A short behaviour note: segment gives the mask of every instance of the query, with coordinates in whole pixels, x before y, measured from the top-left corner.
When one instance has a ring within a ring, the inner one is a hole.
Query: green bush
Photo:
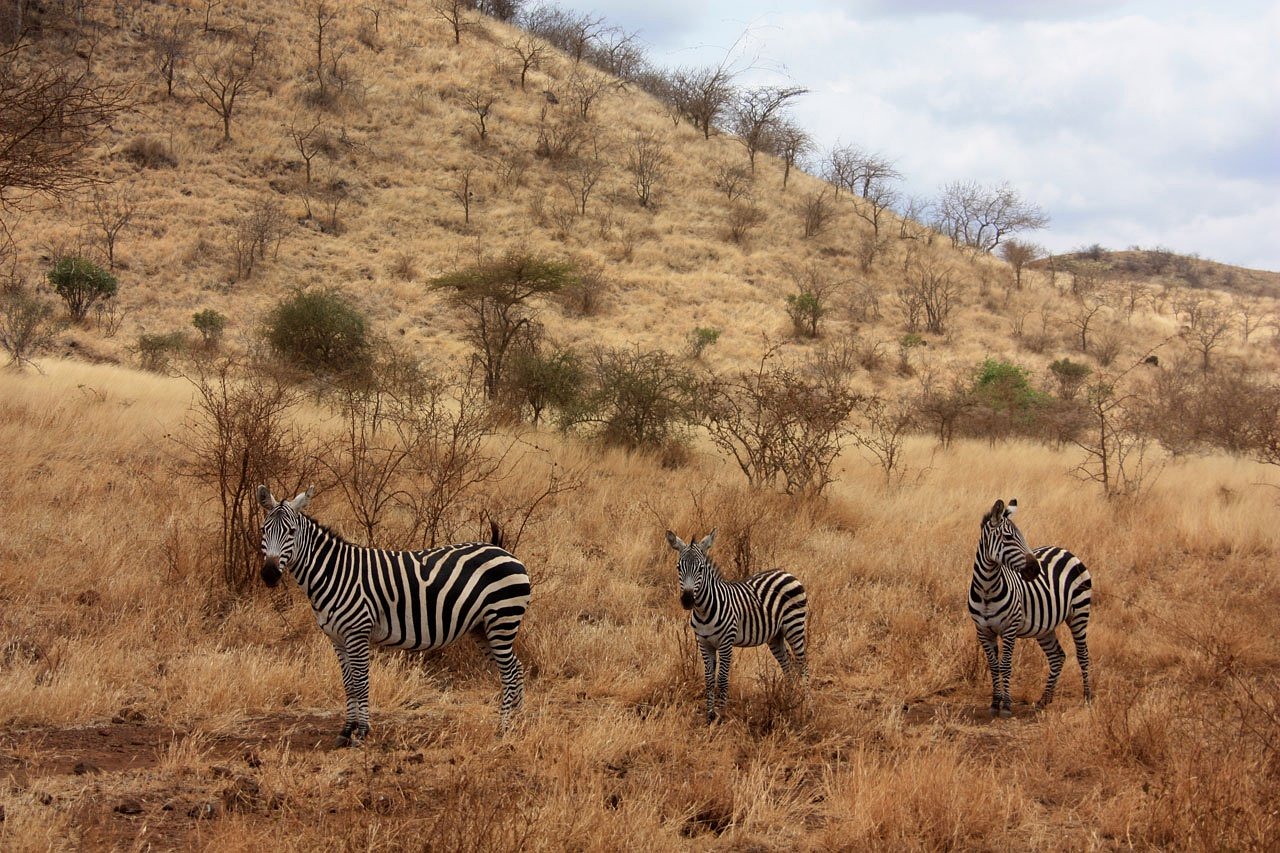
[[[78,256],[68,256],[59,259],[46,276],[57,294],[66,304],[71,317],[76,322],[82,322],[95,303],[115,296],[119,285],[115,276],[85,258]]]
[[[810,290],[801,290],[800,292],[786,296],[787,312],[797,336],[816,338],[819,333],[819,322],[827,312],[820,295]]]
[[[316,374],[359,376],[367,373],[371,360],[371,344],[365,316],[334,288],[299,290],[276,306],[267,317],[265,328],[266,340],[274,353],[300,369]]]
[[[135,349],[141,367],[146,370],[161,373],[167,372],[172,358],[185,352],[188,344],[186,335],[181,330],[160,334],[140,334]]]
[[[547,352],[528,350],[519,352],[513,357],[508,376],[509,392],[520,409],[529,408],[533,424],[538,424],[544,411],[549,408],[564,410],[573,406],[586,380],[586,371],[579,356],[570,349]]]
[[[707,327],[697,327],[690,333],[689,342],[693,359],[700,359],[706,348],[717,343],[721,333],[719,329]]]
[[[192,324],[202,337],[202,342],[207,349],[217,348],[227,323],[227,318],[218,311],[211,309],[205,309],[194,314]]]
[[[1032,411],[1048,402],[1047,395],[1033,388],[1029,383],[1030,372],[1020,365],[988,358],[977,369],[971,390],[975,397],[982,403],[994,409],[1012,413]]]
[[[583,424],[597,426],[599,437],[607,444],[636,449],[671,451],[684,437],[685,432],[699,419],[696,404],[697,378],[673,356],[663,351],[621,348],[600,350],[596,354],[592,387],[562,414],[564,425]]]
[[[1059,384],[1059,397],[1065,400],[1074,399],[1076,395],[1091,372],[1090,366],[1063,358],[1050,363],[1049,369]]]

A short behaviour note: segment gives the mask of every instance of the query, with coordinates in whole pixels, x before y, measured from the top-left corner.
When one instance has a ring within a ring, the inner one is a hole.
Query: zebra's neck
[[[704,571],[704,581],[695,596],[693,608],[705,617],[712,603],[723,598],[722,591],[728,584],[721,576],[718,567],[708,557]]]
[[[341,564],[343,555],[355,547],[304,514],[296,536],[297,555],[291,569],[296,581],[309,596],[333,574],[329,570],[334,564]]]
[[[988,560],[980,548],[975,555],[973,570],[974,585],[983,593],[985,598],[996,598],[1008,584],[1006,573],[998,562]]]

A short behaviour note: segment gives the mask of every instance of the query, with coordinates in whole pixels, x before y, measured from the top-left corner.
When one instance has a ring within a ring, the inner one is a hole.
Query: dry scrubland
[[[190,392],[184,383],[107,367],[48,361],[45,375],[0,375],[0,579],[4,654],[0,677],[1,846],[11,849],[152,843],[226,849],[415,848],[783,847],[1265,847],[1276,835],[1275,687],[1280,659],[1274,492],[1258,487],[1259,467],[1219,458],[1188,461],[1168,470],[1145,502],[1116,507],[1065,475],[1074,459],[1033,446],[960,443],[945,454],[915,441],[910,461],[932,467],[921,485],[885,490],[872,466],[850,455],[827,499],[807,503],[750,491],[707,453],[677,472],[619,453],[593,457],[582,490],[557,503],[519,545],[536,587],[519,648],[529,670],[528,701],[511,736],[496,739],[497,678],[470,644],[433,657],[378,653],[373,668],[374,735],[363,750],[329,751],[341,705],[337,664],[297,589],[233,600],[224,593],[201,497],[166,473],[172,461],[165,434],[179,424]],[[1033,711],[1046,670],[1040,649],[1022,642],[1015,657],[1015,719],[988,721],[989,682],[963,604],[978,520],[994,495],[1019,496],[1030,543],[1067,543],[1091,564],[1098,589],[1091,633],[1098,699],[1083,706],[1077,670],[1069,667],[1056,705]],[[727,723],[704,727],[695,650],[675,595],[675,571],[655,513],[685,533],[719,524],[724,563],[748,534],[759,566],[786,565],[812,590],[810,702],[797,704],[764,648],[738,653]],[[336,496],[319,495],[317,516],[346,527]],[[543,435],[558,457],[580,456],[580,447]]]
[[[330,751],[342,696],[337,664],[296,587],[232,598],[223,585],[209,494],[174,473],[191,385],[117,365],[45,360],[38,372],[0,374],[0,848],[181,846],[220,849],[578,848],[1265,847],[1277,836],[1278,587],[1275,470],[1222,456],[1173,460],[1139,501],[1109,501],[1068,473],[1082,457],[1031,443],[909,440],[905,481],[888,488],[880,469],[849,448],[822,500],[755,492],[705,443],[678,469],[548,432],[530,437],[583,479],[581,489],[553,500],[517,546],[534,579],[534,601],[518,647],[529,673],[526,705],[511,736],[495,739],[497,679],[470,645],[430,657],[377,653],[372,672],[373,737],[363,750]],[[1043,385],[1048,361],[1076,353],[1067,279],[1036,272],[1016,291],[1003,264],[916,241],[890,240],[869,273],[855,271],[860,224],[843,199],[824,234],[806,241],[795,205],[820,182],[801,174],[781,193],[781,166],[762,157],[753,194],[766,219],[741,246],[725,239],[726,194],[714,187],[718,163],[746,161],[738,142],[675,125],[655,102],[633,91],[614,92],[592,109],[610,163],[583,216],[570,217],[561,173],[532,155],[545,88],[563,94],[571,62],[552,57],[521,93],[503,46],[516,31],[484,21],[455,48],[444,25],[416,1],[382,19],[376,50],[350,40],[351,101],[319,115],[304,105],[308,29],[302,4],[273,5],[270,86],[242,102],[225,145],[215,116],[190,98],[165,99],[132,32],[109,28],[93,55],[95,74],[136,84],[144,103],[118,121],[100,157],[105,171],[143,210],[116,249],[125,321],[114,338],[92,323],[61,335],[84,356],[128,362],[136,335],[188,328],[193,311],[211,307],[231,317],[228,348],[245,347],[263,313],[295,285],[338,284],[372,317],[376,330],[448,371],[462,356],[461,323],[423,283],[487,251],[521,247],[600,265],[612,287],[602,313],[584,318],[547,306],[540,316],[559,342],[681,346],[694,326],[724,330],[705,362],[722,372],[742,367],[790,331],[782,300],[797,287],[789,270],[812,262],[843,286],[823,339],[880,343],[891,363],[904,326],[891,301],[908,254],[954,267],[964,286],[947,332],[911,354],[913,370],[857,370],[857,385],[892,395],[996,355],[1028,365]],[[1047,669],[1036,645],[1020,642],[1014,665],[1015,719],[988,721],[989,679],[963,605],[979,518],[996,498],[1018,497],[1029,543],[1067,545],[1091,566],[1097,587],[1090,636],[1098,698],[1086,709],[1071,660],[1054,707],[1033,711]],[[735,553],[795,571],[811,590],[811,695],[800,704],[763,648],[737,654],[727,722],[710,730],[701,724],[701,675],[662,528],[701,533],[718,524],[720,563],[736,574]],[[316,162],[317,180],[349,182],[336,234],[306,219],[299,160],[281,126],[316,115],[360,145]],[[1132,315],[1113,302],[1094,331],[1115,341],[1121,367],[1163,341],[1161,359],[1180,358],[1174,295],[1144,283]],[[88,241],[84,208],[35,208],[10,222],[25,271],[35,279],[53,253]],[[232,282],[232,224],[264,197],[281,201],[291,218],[277,258]],[[620,165],[631,131],[659,132],[673,157],[655,209],[635,204]],[[1214,351],[1215,362],[1275,368],[1270,331],[1245,344],[1234,333]],[[179,163],[174,169],[138,169],[121,152],[139,136],[158,139]],[[491,86],[501,95],[480,145],[459,93]],[[475,163],[480,185],[470,227],[449,191],[460,169]],[[335,489],[313,501],[319,519],[355,533]],[[539,489],[541,472],[517,470],[498,488],[519,496]],[[215,24],[262,18],[257,4],[216,6]],[[881,293],[881,315],[863,316],[857,292]],[[522,180],[504,181],[504,164],[528,160]],[[320,412],[297,415],[324,430]]]

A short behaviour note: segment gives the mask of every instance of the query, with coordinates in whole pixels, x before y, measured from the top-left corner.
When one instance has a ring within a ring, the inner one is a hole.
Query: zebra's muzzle
[[[680,602],[683,608],[690,611],[694,606],[695,598],[693,591],[685,589],[681,589]]]
[[[277,562],[272,561],[264,562],[261,572],[261,576],[264,583],[269,587],[275,587],[280,581],[282,577],[282,573]]]

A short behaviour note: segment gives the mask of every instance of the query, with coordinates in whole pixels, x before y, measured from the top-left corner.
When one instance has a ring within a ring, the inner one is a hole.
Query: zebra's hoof
[[[336,739],[334,745],[338,749],[350,747],[352,743],[351,737],[347,734],[340,734]]]
[[[1000,716],[1001,711],[1001,707],[997,704],[993,704],[989,709],[990,715],[994,718]]]
[[[1002,706],[999,710],[999,716],[1002,718],[1011,718],[1013,715],[1011,708]]]

